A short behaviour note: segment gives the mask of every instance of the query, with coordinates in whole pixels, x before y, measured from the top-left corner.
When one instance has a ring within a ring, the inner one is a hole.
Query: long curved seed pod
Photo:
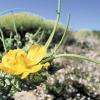
[[[56,23],[52,32],[50,36],[49,37],[49,38],[46,43],[45,46],[47,49],[49,47],[50,43],[51,43],[56,30],[60,17],[61,4],[61,0],[58,0],[58,7],[57,16]]]
[[[55,53],[59,48],[63,42],[65,37],[66,37],[66,33],[67,33],[70,21],[70,15],[69,13],[68,21],[66,25],[65,30],[61,39],[57,46],[55,47],[53,53]]]
[[[76,54],[57,54],[59,55],[54,55],[54,58],[65,57],[77,58],[80,59],[85,60],[96,63],[96,64],[100,64],[100,62],[94,60],[87,57]]]

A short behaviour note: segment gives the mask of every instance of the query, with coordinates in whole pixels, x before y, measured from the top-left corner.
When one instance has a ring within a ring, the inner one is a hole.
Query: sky
[[[60,22],[64,24],[65,25],[67,21],[69,13],[71,14],[70,28],[73,30],[89,29],[96,30],[100,30],[100,0],[61,0],[61,15]],[[0,3],[0,12],[2,12],[8,9],[12,9],[19,8],[21,9],[16,12],[29,12],[33,14],[41,16],[47,19],[51,19],[55,20],[56,18],[57,13],[56,12],[57,8],[57,4],[58,0],[1,0]]]

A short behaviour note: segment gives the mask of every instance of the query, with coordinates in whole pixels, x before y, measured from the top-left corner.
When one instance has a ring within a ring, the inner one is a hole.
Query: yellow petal
[[[0,68],[1,70],[4,66],[1,62],[0,64]]]
[[[13,66],[16,62],[15,57],[15,52],[12,50],[11,50],[6,54],[4,55],[2,59],[2,63],[3,63],[5,67],[11,67],[12,64]]]
[[[42,67],[42,65],[40,63],[39,65],[33,66],[30,70],[29,72],[29,70],[23,73],[21,79],[23,79],[27,77],[30,73],[34,73],[40,71]]]
[[[40,46],[36,44],[34,45],[32,45],[28,52],[28,58],[33,59],[36,55],[38,51],[40,48]]]
[[[50,66],[50,63],[48,62],[44,63],[46,64],[42,64],[42,66],[48,68],[46,67]]]
[[[2,64],[4,63],[0,63],[0,70],[5,71],[3,72],[9,73],[9,69],[5,68],[6,67]]]
[[[30,48],[30,49],[27,56],[28,58],[29,60],[30,58],[29,65],[29,66],[34,65],[38,63],[46,56],[47,50],[44,46],[34,45]]]
[[[19,57],[24,56],[26,56],[26,53],[21,49],[14,49],[16,50],[11,50],[5,55],[4,56],[2,59],[2,63],[3,63],[5,67],[9,67],[9,68],[13,66],[17,63],[18,63],[17,60],[18,60],[22,61],[20,60],[21,58]]]
[[[15,70],[16,69],[12,68],[3,67],[2,70],[3,71],[7,73],[8,74],[12,74],[12,76],[15,72]]]
[[[7,68],[2,64],[4,63],[0,63],[0,70],[1,70],[9,74],[13,74],[14,72],[14,70],[12,69]]]
[[[42,64],[38,64],[38,65],[32,67],[31,71],[30,69],[31,73],[34,73],[40,71],[42,68]]]
[[[17,75],[21,74],[27,70],[26,67],[18,64],[18,65],[15,66],[16,71],[15,69],[15,75]]]
[[[27,71],[23,73],[21,77],[21,79],[23,79],[27,77],[30,73],[31,72]]]
[[[26,69],[25,65],[25,61],[26,53],[21,49],[14,49],[16,50],[11,50],[5,55],[4,56],[2,59],[2,64],[5,66],[1,69],[7,73],[12,74],[19,74],[23,73]]]
[[[19,52],[18,54],[17,52],[16,59],[16,65],[15,66],[16,70],[16,74],[20,74],[26,71],[27,70],[26,61],[25,63],[26,56],[27,55],[23,53],[25,52]]]

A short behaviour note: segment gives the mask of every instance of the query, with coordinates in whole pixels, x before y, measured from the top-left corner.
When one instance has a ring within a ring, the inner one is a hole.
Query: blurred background
[[[70,25],[72,29],[76,31],[81,29],[96,30],[100,30],[99,25],[100,27],[100,9],[99,11],[100,5],[100,0],[61,0],[61,19],[60,21],[64,24],[65,24],[69,13],[71,14],[71,20]],[[25,1],[21,0],[4,0],[0,1],[0,12],[3,12],[4,10],[17,8],[21,8],[23,10],[17,10],[18,12],[22,12],[24,11],[29,12],[33,14],[41,16],[48,19],[54,19],[55,21],[56,16],[57,4],[58,0],[23,0]]]

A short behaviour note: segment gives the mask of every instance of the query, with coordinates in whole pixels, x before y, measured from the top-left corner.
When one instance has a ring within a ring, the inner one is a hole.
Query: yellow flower
[[[42,67],[48,67],[49,65],[49,63],[48,62],[43,64],[39,62],[46,56],[47,50],[45,47],[46,46],[34,45],[29,49],[28,53],[25,52],[21,49],[10,50],[7,54],[3,56],[2,61],[0,64],[0,69],[9,74],[17,75],[21,75],[19,74],[23,75],[21,77],[22,79],[27,77],[30,73],[34,73],[39,71],[39,69],[40,71]]]

